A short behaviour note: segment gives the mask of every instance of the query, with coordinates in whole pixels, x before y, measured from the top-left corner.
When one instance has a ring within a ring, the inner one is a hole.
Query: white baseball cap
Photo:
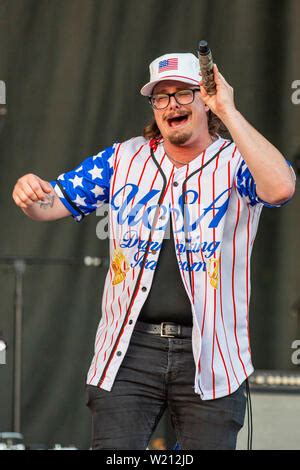
[[[200,72],[199,61],[195,55],[191,53],[169,53],[171,54],[166,54],[152,61],[149,67],[150,73],[150,81],[142,87],[140,91],[143,96],[150,96],[155,85],[161,81],[166,80],[174,80],[194,85],[199,85],[201,78],[199,74]]]

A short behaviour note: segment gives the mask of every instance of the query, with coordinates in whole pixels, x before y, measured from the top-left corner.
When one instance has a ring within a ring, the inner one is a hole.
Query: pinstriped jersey
[[[87,158],[76,168],[61,175],[51,183],[64,205],[68,208],[75,220],[79,221],[103,204],[108,204],[110,227],[110,264],[105,283],[102,302],[102,313],[95,340],[94,356],[87,377],[87,383],[110,391],[129,345],[131,336],[143,305],[150,290],[165,232],[170,216],[172,220],[175,251],[182,281],[190,301],[193,320],[192,342],[195,367],[194,391],[204,400],[214,399],[233,393],[253,371],[249,334],[250,264],[251,253],[263,205],[272,206],[260,200],[256,193],[255,182],[235,143],[220,137],[186,166],[176,168],[167,157],[162,140],[153,143],[140,136],[122,143],[115,144],[96,155]]]

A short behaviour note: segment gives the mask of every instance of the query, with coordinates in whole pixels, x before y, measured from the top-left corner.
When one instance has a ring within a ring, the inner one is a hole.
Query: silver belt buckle
[[[160,336],[162,337],[166,337],[175,338],[175,336],[173,335],[164,334],[164,326],[167,324],[163,322],[162,324],[161,322],[161,327]]]

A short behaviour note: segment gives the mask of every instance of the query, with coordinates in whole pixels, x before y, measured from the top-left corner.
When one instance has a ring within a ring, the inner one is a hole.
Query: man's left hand
[[[203,81],[200,81],[200,94],[203,101],[210,109],[213,113],[217,115],[221,120],[229,113],[236,110],[234,102],[234,92],[233,88],[229,85],[225,79],[219,71],[217,66],[218,65],[214,64],[213,69],[216,86],[216,90],[217,90],[215,95],[208,95],[203,85]]]

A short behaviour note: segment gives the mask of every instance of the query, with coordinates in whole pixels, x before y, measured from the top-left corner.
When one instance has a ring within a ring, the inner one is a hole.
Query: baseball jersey
[[[234,142],[219,138],[187,165],[176,168],[167,157],[162,140],[153,142],[139,136],[124,142],[118,143],[85,160],[75,169],[62,174],[51,183],[64,205],[68,208],[75,220],[79,221],[103,204],[108,203],[110,227],[110,264],[103,291],[101,318],[96,335],[94,354],[87,376],[87,383],[110,391],[120,366],[126,354],[131,336],[143,305],[149,293],[168,221],[172,217],[175,253],[183,284],[190,301],[193,319],[192,342],[195,371],[194,391],[204,400],[215,399],[233,393],[253,371],[249,334],[250,264],[251,253],[263,205],[274,207],[258,198],[255,182],[243,158]]]

